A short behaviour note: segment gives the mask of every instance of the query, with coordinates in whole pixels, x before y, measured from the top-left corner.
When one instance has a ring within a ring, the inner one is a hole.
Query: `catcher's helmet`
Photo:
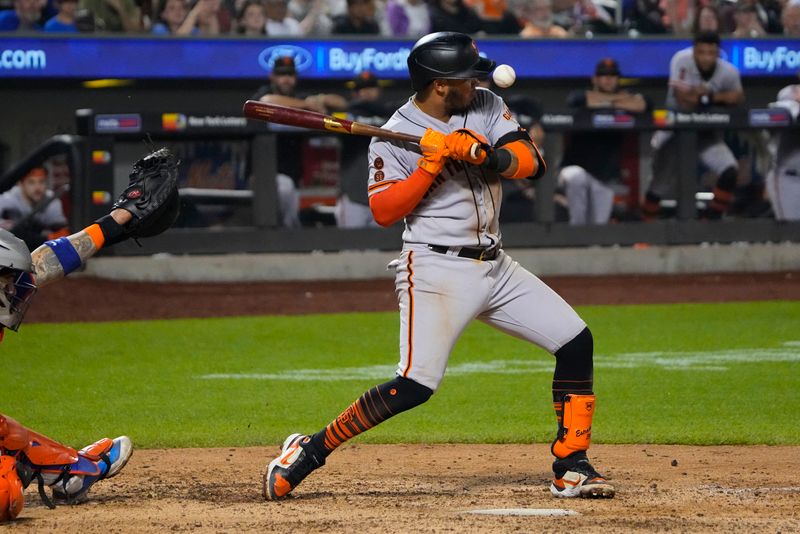
[[[6,230],[0,229],[0,332],[4,326],[17,331],[36,288],[32,275],[32,260],[31,255],[25,243]]]
[[[436,79],[485,79],[496,66],[495,61],[480,56],[474,40],[466,34],[455,32],[438,32],[424,36],[415,43],[407,60],[408,68],[414,91],[421,91],[432,81]]]

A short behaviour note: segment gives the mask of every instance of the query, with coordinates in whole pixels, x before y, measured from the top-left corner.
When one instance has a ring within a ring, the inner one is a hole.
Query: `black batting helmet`
[[[474,40],[466,34],[455,32],[437,32],[425,36],[418,40],[412,49],[407,61],[413,89],[419,92],[435,79],[470,79],[475,78],[482,79],[486,78],[496,65],[495,61],[480,56]]]

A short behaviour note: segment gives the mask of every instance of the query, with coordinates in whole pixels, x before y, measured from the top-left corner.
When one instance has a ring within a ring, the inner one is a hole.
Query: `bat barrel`
[[[419,143],[419,136],[382,129],[377,127],[331,116],[312,111],[272,104],[254,100],[246,100],[243,109],[243,114],[248,118],[278,124],[339,133],[372,136],[388,139],[393,139],[415,143]]]

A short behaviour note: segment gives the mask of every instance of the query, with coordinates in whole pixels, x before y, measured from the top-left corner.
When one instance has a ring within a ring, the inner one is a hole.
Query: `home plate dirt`
[[[266,463],[279,451],[278,444],[268,448],[137,450],[127,468],[117,477],[96,485],[91,502],[49,510],[39,502],[36,492],[29,488],[23,518],[5,529],[12,531],[104,533],[111,532],[354,532],[365,533],[408,532],[656,532],[800,532],[800,485],[794,485],[800,464],[800,446],[703,447],[636,445],[595,445],[591,450],[595,465],[615,482],[619,492],[613,500],[554,499],[548,490],[550,457],[547,445],[346,445],[330,457],[326,466],[311,475],[286,501],[266,502],[261,496],[261,474]],[[493,515],[463,513],[470,510],[505,509],[527,510],[555,508],[575,511],[575,516]]]
[[[537,516],[554,517],[579,515],[578,513],[572,510],[552,508],[504,508],[500,509],[485,509],[471,510],[465,513],[481,515],[521,516]]]

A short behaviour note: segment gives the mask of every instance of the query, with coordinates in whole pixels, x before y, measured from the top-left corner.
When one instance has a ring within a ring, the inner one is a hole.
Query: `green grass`
[[[24,325],[20,333],[8,333],[0,349],[6,371],[0,394],[0,411],[54,438],[76,445],[107,435],[129,434],[140,447],[233,446],[277,443],[291,431],[316,432],[369,387],[391,378],[397,358],[397,313],[284,316],[190,320]],[[599,399],[593,435],[595,443],[798,444],[800,435],[800,301],[750,303],[583,307],[578,310],[595,333],[595,389]],[[425,405],[391,419],[357,439],[363,442],[541,442],[552,439],[554,424],[550,398],[553,357],[541,350],[475,322],[461,338],[450,360],[450,369],[438,393]],[[337,374],[348,368],[359,368],[368,375],[344,380],[305,380],[295,374],[300,369]],[[280,379],[201,379],[202,374],[278,374]],[[494,372],[468,373],[470,363],[492,366]],[[667,352],[659,355],[630,354]]]

